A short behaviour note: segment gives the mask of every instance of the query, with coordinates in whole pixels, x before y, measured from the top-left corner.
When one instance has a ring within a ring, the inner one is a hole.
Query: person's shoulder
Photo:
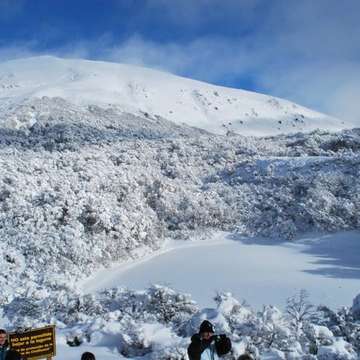
[[[191,342],[200,342],[201,340],[200,335],[198,333],[194,334],[191,338]]]
[[[215,343],[217,354],[220,356],[224,355],[231,351],[232,346],[230,338],[224,334],[222,334],[217,337],[217,341]]]
[[[219,336],[221,340],[230,339],[226,334],[220,334]]]

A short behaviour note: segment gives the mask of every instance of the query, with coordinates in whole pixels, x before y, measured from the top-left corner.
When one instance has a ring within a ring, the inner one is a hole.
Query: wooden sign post
[[[28,331],[9,333],[9,342],[10,348],[20,353],[21,357],[26,360],[28,359],[31,360],[44,359],[51,360],[56,354],[56,347],[55,326],[49,326],[44,328],[32,329]]]

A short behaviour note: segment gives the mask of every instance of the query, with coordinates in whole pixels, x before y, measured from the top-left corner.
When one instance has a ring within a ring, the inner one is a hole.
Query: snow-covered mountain
[[[3,126],[19,128],[25,126],[31,126],[37,121],[44,118],[44,113],[40,112],[32,105],[32,101],[46,96],[60,98],[80,107],[91,105],[97,105],[103,108],[109,108],[143,117],[151,120],[160,117],[175,123],[196,127],[218,134],[223,134],[231,131],[244,135],[265,135],[313,130],[317,128],[331,130],[339,130],[351,125],[344,122],[282,99],[242,90],[217,86],[176,76],[162,72],[134,66],[112,63],[58,58],[50,56],[42,56],[0,63],[0,122]],[[19,108],[25,105],[29,105],[28,111],[19,113]]]

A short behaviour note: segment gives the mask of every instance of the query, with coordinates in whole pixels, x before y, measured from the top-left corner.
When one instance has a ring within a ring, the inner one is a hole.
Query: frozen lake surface
[[[302,288],[309,292],[311,302],[315,304],[323,303],[331,307],[350,306],[354,297],[360,292],[360,232],[348,232],[323,236],[309,236],[292,243],[269,242],[269,240],[261,240],[241,238],[237,239],[228,234],[218,234],[208,241],[192,241],[172,243],[160,252],[140,261],[136,261],[129,264],[116,265],[110,269],[101,270],[82,284],[83,290],[89,292],[116,286],[122,286],[134,289],[142,289],[154,283],[169,285],[178,290],[192,294],[193,299],[203,306],[213,306],[212,297],[219,291],[230,291],[236,298],[245,300],[253,307],[258,308],[265,304],[272,304],[283,308],[287,298]]]

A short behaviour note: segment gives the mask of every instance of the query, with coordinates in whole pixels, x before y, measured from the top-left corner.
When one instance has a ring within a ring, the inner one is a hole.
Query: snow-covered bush
[[[335,343],[330,346],[320,346],[317,356],[318,360],[354,360],[358,359],[358,355],[351,346],[351,345],[342,339],[335,340]]]
[[[214,307],[201,309],[192,301],[190,295],[182,294],[164,286],[154,285],[142,291],[134,291],[122,288],[114,288],[92,295],[84,295],[73,293],[62,293],[58,301],[50,300],[46,293],[33,294],[28,298],[17,298],[4,308],[5,314],[14,327],[26,327],[54,323],[65,332],[68,344],[72,346],[81,346],[85,344],[114,347],[125,357],[147,356],[152,359],[186,359],[186,351],[192,334],[197,333],[201,322],[206,319],[213,323],[217,334],[225,333],[231,338],[233,346],[232,353],[226,358],[234,360],[242,353],[247,352],[257,359],[300,359],[305,360],[330,359],[356,360],[360,353],[358,338],[360,323],[350,317],[350,313],[341,309],[336,312],[322,306],[309,317],[307,298],[297,294],[290,301],[291,310],[297,309],[295,314],[288,309],[283,312],[270,304],[255,312],[249,305],[242,304],[229,293],[216,294]],[[38,311],[47,306],[52,313]]]

